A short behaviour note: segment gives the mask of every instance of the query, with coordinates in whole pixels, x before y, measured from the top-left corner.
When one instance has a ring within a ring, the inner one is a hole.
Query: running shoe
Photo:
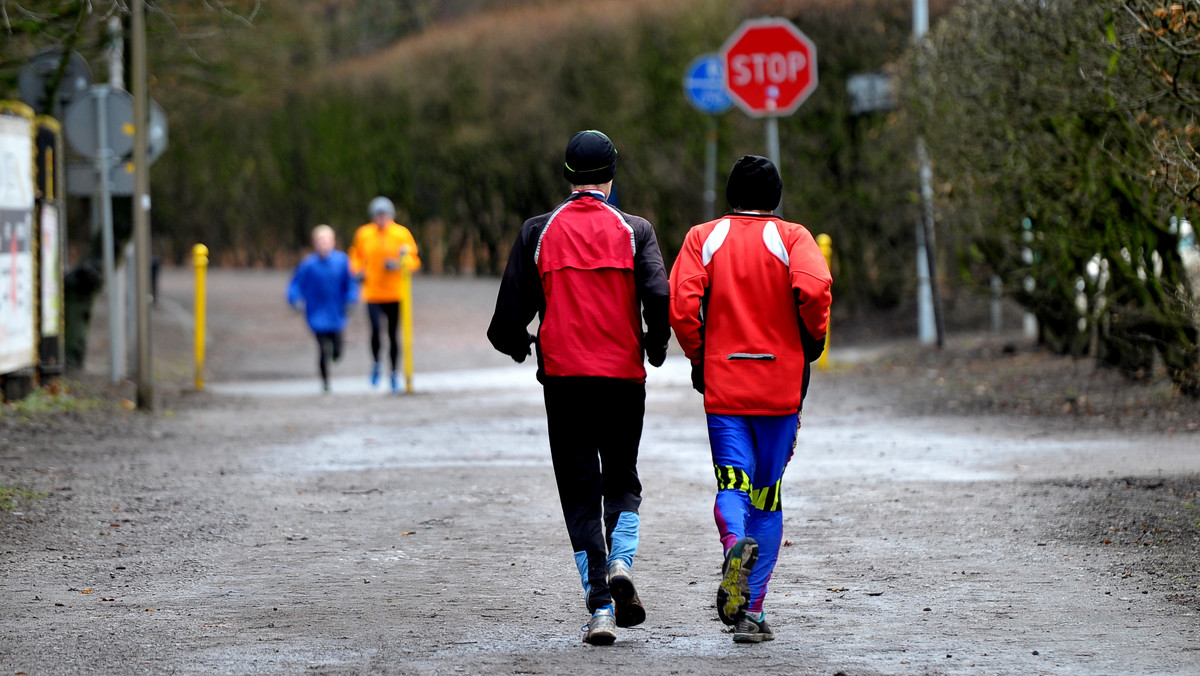
[[[616,625],[623,628],[635,626],[645,621],[645,610],[641,603],[632,579],[630,567],[622,561],[614,561],[609,564],[608,575],[608,582],[615,607]]]
[[[758,544],[752,537],[742,537],[727,551],[722,570],[722,577],[717,593],[717,612],[722,622],[727,625],[734,625],[737,621],[738,615],[749,606],[749,587],[748,578],[756,562],[758,554]]]
[[[592,645],[612,645],[616,639],[616,624],[613,606],[610,604],[597,609],[593,614],[589,624],[585,625],[583,641]]]
[[[370,375],[370,383],[372,387],[376,387],[379,383],[380,373],[380,365],[378,362],[374,362]]]
[[[765,613],[757,620],[750,618],[749,613],[743,612],[739,616],[736,622],[732,641],[739,643],[757,643],[774,640],[774,634],[765,619]]]
[[[398,374],[393,371],[390,375],[390,384],[391,392],[395,394],[400,392]]]

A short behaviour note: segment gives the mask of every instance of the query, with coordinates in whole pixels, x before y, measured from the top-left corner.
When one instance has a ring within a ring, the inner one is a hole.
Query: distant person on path
[[[773,216],[782,196],[782,183],[776,167],[766,158],[749,155],[737,160],[727,181],[727,198],[733,210],[719,219],[692,227],[671,270],[670,322],[681,347],[691,361],[693,386],[702,393],[717,484],[715,518],[725,556],[716,608],[723,623],[734,626],[733,640],[742,644],[773,640],[762,606],[782,541],[781,477],[795,447],[802,403],[808,387],[811,363],[823,352],[831,299],[831,275],[822,253],[806,227]]]
[[[372,222],[358,228],[349,251],[352,269],[362,286],[362,300],[366,303],[371,330],[371,345],[372,364],[370,380],[372,386],[378,386],[381,372],[380,352],[385,321],[389,348],[391,392],[399,392],[398,369],[399,347],[397,334],[402,284],[402,268],[407,265],[412,272],[418,270],[421,265],[414,237],[407,228],[395,222],[395,207],[388,198],[380,196],[370,202],[369,211]]]
[[[488,333],[492,346],[521,363],[537,345],[538,380],[543,384],[551,454],[560,500],[591,617],[582,640],[594,645],[609,645],[616,640],[616,627],[632,627],[644,621],[645,612],[632,581],[631,568],[639,544],[641,491],[637,460],[645,407],[645,357],[654,367],[663,364],[670,334],[667,310],[669,295],[667,275],[652,225],[645,219],[625,213],[609,205],[618,152],[605,134],[591,130],[575,133],[566,147],[564,177],[574,186],[571,195],[553,211],[525,221],[511,250]],[[537,337],[530,335],[527,327],[536,315],[541,319]]]
[[[313,251],[297,267],[287,288],[287,301],[292,307],[305,312],[308,324],[318,343],[318,362],[323,391],[329,392],[329,363],[339,361],[342,348],[342,335],[347,319],[347,308],[358,300],[358,288],[353,278],[347,255],[335,248],[335,233],[329,225],[317,225],[312,232]]]

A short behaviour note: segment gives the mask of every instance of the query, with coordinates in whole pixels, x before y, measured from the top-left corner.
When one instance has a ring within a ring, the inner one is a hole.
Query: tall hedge
[[[181,258],[195,241],[206,241],[219,263],[284,263],[306,244],[308,230],[319,221],[333,225],[345,240],[366,218],[365,205],[376,193],[391,196],[436,270],[497,272],[523,219],[553,208],[568,190],[559,170],[566,139],[579,128],[600,128],[613,138],[620,153],[617,187],[623,208],[650,218],[671,258],[688,227],[703,218],[703,160],[707,119],[686,103],[680,79],[693,57],[716,50],[742,20],[767,14],[789,18],[817,44],[821,85],[795,115],[780,121],[785,216],[835,238],[838,298],[843,308],[891,307],[907,299],[911,288],[914,172],[910,139],[898,132],[892,115],[851,117],[845,83],[849,74],[886,68],[908,48],[911,20],[908,4],[886,0],[761,2],[611,0],[597,3],[538,3],[438,26],[366,58],[340,63],[280,84],[275,99],[217,99],[174,113],[171,149],[153,171],[157,241],[168,255]],[[765,152],[763,124],[735,110],[718,117],[720,182],[738,155]]]

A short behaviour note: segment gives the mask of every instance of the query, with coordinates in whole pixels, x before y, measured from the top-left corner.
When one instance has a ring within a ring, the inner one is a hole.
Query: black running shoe
[[[762,619],[757,621],[748,617],[744,611],[739,616],[736,622],[733,637],[734,642],[741,643],[757,643],[774,640],[774,635],[766,621],[764,615]]]
[[[638,596],[636,589],[632,580],[630,568],[623,561],[614,561],[609,565],[608,580],[611,595],[614,600],[616,625],[623,628],[635,626],[644,622],[646,614]]]
[[[717,611],[722,622],[727,625],[734,625],[740,612],[744,611],[749,605],[749,587],[748,578],[757,560],[758,546],[753,538],[743,537],[727,552],[722,571],[722,577],[717,593]]]

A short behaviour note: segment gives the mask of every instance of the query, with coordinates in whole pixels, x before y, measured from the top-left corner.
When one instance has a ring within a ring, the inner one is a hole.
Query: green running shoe
[[[757,560],[759,546],[753,538],[743,537],[727,552],[722,570],[722,577],[717,593],[717,611],[722,622],[727,625],[734,625],[737,621],[738,615],[748,607],[750,594],[748,578]]]

